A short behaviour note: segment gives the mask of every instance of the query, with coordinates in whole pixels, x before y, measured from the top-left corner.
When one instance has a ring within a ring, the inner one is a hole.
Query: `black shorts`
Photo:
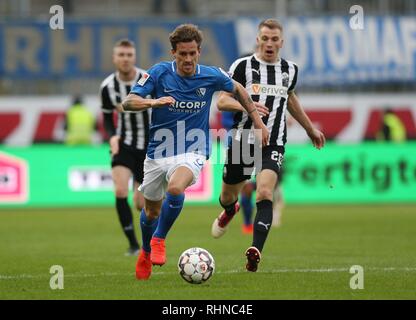
[[[241,151],[236,158],[233,164],[233,151],[231,147],[227,149],[227,158],[226,162],[224,166],[223,175],[223,182],[227,184],[237,184],[245,180],[250,179],[252,174],[256,169],[256,174],[265,169],[269,169],[275,172],[280,178],[280,173],[283,161],[285,149],[284,146],[279,146],[273,145],[261,148],[262,155],[261,162],[261,168],[254,168],[254,162],[246,164],[242,159]],[[251,156],[254,152],[254,148],[251,144],[250,149]],[[238,159],[238,163],[234,163],[236,159]]]
[[[111,166],[113,167],[117,166],[121,166],[129,168],[132,173],[134,177],[134,181],[141,183],[143,182],[144,171],[143,166],[144,168],[144,161],[146,157],[146,150],[140,150],[129,147],[120,142],[119,147],[119,151],[116,155],[112,156]]]

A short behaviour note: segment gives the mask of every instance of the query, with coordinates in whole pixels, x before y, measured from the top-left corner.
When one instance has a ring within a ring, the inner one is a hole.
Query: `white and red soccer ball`
[[[190,283],[195,284],[200,284],[206,281],[211,277],[215,270],[215,262],[211,254],[206,250],[202,248],[195,247],[185,250],[180,256],[178,262],[178,269],[181,276],[184,280]]]

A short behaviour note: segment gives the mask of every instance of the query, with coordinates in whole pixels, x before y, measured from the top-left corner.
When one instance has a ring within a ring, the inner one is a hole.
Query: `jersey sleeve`
[[[142,73],[141,77],[140,78],[133,88],[131,89],[130,93],[138,95],[144,98],[149,95],[153,96],[156,86],[158,76],[159,72],[159,69],[157,65],[155,65],[146,72]]]
[[[234,88],[233,80],[232,79],[229,74],[220,68],[218,68],[218,85],[217,89],[218,91],[222,91],[233,92]]]
[[[116,130],[114,122],[113,114],[108,113],[104,113],[103,116],[103,122],[105,131],[109,138],[116,134]]]
[[[226,129],[227,131],[231,130],[234,123],[234,114],[236,113],[229,111],[222,111],[221,114],[221,119],[222,127]]]
[[[239,59],[232,64],[229,70],[229,73],[233,79],[241,84],[245,87],[246,83],[246,77],[245,72],[247,60],[243,60]]]
[[[101,108],[104,113],[113,113],[113,111],[115,108],[110,98],[107,86],[102,86],[100,90],[101,102]]]
[[[288,92],[290,92],[294,91],[297,81],[298,73],[298,66],[295,64],[293,64],[294,68],[294,75],[291,83],[288,89]]]

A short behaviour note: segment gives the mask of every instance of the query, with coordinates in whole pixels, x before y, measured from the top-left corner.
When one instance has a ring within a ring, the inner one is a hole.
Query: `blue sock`
[[[251,198],[244,195],[241,195],[241,202],[243,214],[244,224],[247,225],[251,224],[252,223],[251,220],[253,208],[253,204],[252,203]]]
[[[151,251],[150,242],[151,239],[157,227],[159,219],[148,220],[148,218],[146,217],[144,209],[142,209],[140,217],[140,225],[142,233],[142,247],[144,251],[149,252]]]
[[[161,213],[159,218],[159,222],[156,230],[154,234],[155,237],[164,239],[171,228],[174,222],[179,215],[182,209],[185,196],[183,193],[176,196],[171,194],[167,191],[166,197],[162,205]]]

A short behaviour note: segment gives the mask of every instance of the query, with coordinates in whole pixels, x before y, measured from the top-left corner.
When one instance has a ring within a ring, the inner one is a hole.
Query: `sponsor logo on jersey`
[[[288,73],[284,72],[282,75],[282,85],[285,87],[289,87],[289,77]]]
[[[170,111],[179,112],[199,112],[208,103],[205,101],[175,101],[174,106],[169,108]]]
[[[147,73],[143,73],[142,77],[141,77],[137,83],[138,85],[143,86],[149,78],[151,76]]]
[[[279,96],[286,97],[287,95],[287,87],[273,85],[257,84],[252,84],[251,88],[252,94],[264,94],[274,96]]]
[[[196,92],[199,97],[203,97],[204,96],[206,92],[206,88],[198,88],[196,91]]]
[[[260,76],[260,70],[256,69],[252,69],[252,71],[256,73]]]

